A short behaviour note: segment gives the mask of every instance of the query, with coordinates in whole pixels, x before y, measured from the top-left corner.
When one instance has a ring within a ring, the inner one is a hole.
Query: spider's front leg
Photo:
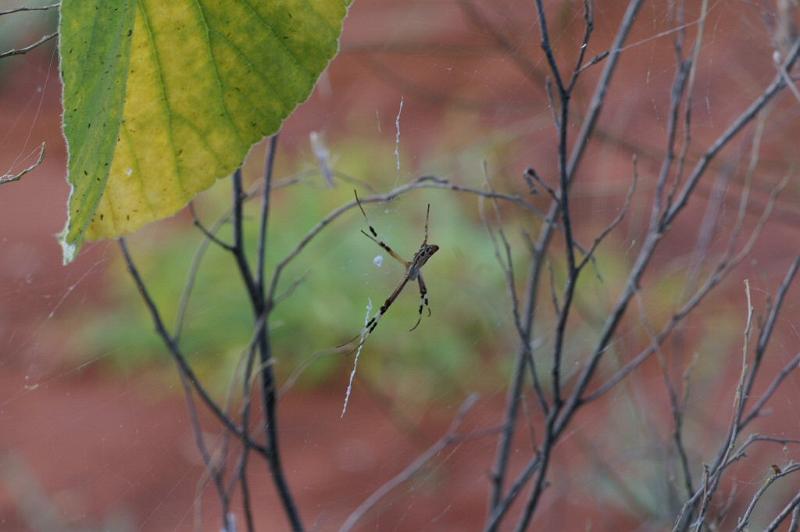
[[[371,224],[361,203],[356,191],[354,190],[355,199],[359,208],[360,209],[369,229],[370,234],[363,230],[360,232],[374,242],[396,260],[408,268],[409,262],[403,258],[386,243],[380,238],[377,231]]]

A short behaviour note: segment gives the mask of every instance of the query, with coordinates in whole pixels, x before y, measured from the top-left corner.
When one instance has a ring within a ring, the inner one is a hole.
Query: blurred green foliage
[[[386,204],[365,205],[369,218],[384,240],[403,256],[410,259],[422,241],[426,203],[431,203],[430,240],[442,248],[424,268],[433,313],[413,333],[408,331],[416,319],[419,297],[416,285],[409,284],[366,343],[359,367],[358,379],[367,379],[384,393],[422,402],[457,391],[494,390],[503,386],[518,345],[507,287],[481,215],[478,196],[439,190],[417,190]],[[282,276],[279,295],[301,277],[303,281],[275,310],[269,323],[279,375],[283,381],[302,368],[301,385],[312,385],[330,378],[343,382],[352,367],[352,354],[332,354],[333,348],[357,334],[363,325],[367,302],[371,300],[374,313],[403,277],[405,269],[359,232],[365,226],[358,210],[354,208],[325,228],[300,254]],[[180,345],[201,374],[223,390],[249,341],[254,319],[232,256],[212,244],[203,258],[187,312]],[[118,369],[129,370],[154,362],[171,363],[120,259],[116,260],[108,281],[114,308],[94,311],[84,319],[79,338],[83,352],[106,353]],[[280,161],[276,180],[303,175],[300,183],[274,191],[267,244],[267,276],[308,231],[332,210],[351,200],[354,185],[341,179],[330,189],[308,160]],[[173,325],[192,259],[203,238],[186,215],[167,223],[149,227],[131,240],[134,257],[152,294],[168,324]],[[601,252],[582,278],[565,359],[567,376],[574,370],[572,363],[589,345],[619,287],[627,259],[621,254]],[[337,171],[342,175],[390,177],[370,180],[368,184],[383,192],[395,185],[393,146],[346,141],[335,147]],[[502,218],[498,220],[490,203],[482,206],[491,225],[504,224],[513,251],[518,291],[522,292],[531,259],[521,229],[534,234],[540,222],[512,206],[501,205]],[[195,204],[207,227],[230,207],[230,182],[225,178]],[[552,341],[552,310],[547,292],[537,319],[538,355],[546,355]],[[248,253],[254,258],[260,202],[257,198],[247,204],[245,227]],[[559,254],[552,261],[553,282],[561,291],[563,266]],[[232,241],[229,223],[218,233],[225,241]],[[470,186],[483,186],[479,167]],[[259,179],[257,172],[245,172],[252,184]],[[381,254],[384,262],[379,268],[374,259]],[[359,185],[363,197],[370,193]]]
[[[474,387],[475,370],[491,368],[498,354],[503,358],[515,345],[507,292],[486,231],[477,214],[477,197],[460,197],[444,191],[415,191],[388,204],[366,205],[372,223],[396,251],[409,259],[421,244],[426,203],[431,202],[430,240],[442,248],[425,268],[433,315],[424,318],[418,330],[407,332],[416,319],[419,298],[416,285],[409,284],[365,346],[358,375],[380,383],[386,393],[445,393],[461,386]],[[344,377],[352,363],[352,356],[326,353],[360,331],[369,299],[374,312],[404,276],[404,268],[358,231],[365,226],[360,213],[354,208],[321,232],[283,274],[279,295],[301,276],[304,280],[290,296],[282,300],[269,321],[279,372],[285,379],[298,366],[306,367],[301,382],[314,383],[333,375]],[[217,384],[223,387],[251,336],[253,317],[232,256],[212,244],[203,260],[189,305],[180,345],[203,374],[219,376]],[[130,369],[159,360],[168,361],[163,345],[153,331],[152,323],[121,262],[117,260],[108,283],[115,309],[93,311],[79,335],[85,351],[107,353],[120,369]],[[133,254],[151,292],[168,323],[174,323],[189,268],[202,236],[185,216],[167,226],[152,227],[131,239]],[[327,188],[318,171],[300,183],[274,192],[267,248],[268,279],[274,267],[321,218],[353,197],[353,185],[339,180],[335,189]],[[336,150],[347,155],[337,168],[350,175],[374,175],[375,147],[348,142]],[[221,180],[196,206],[208,226],[230,203],[230,180]],[[255,199],[246,206],[247,251],[254,257],[260,200]],[[302,171],[300,163],[282,165],[276,179]],[[224,240],[232,240],[229,223],[219,233]],[[374,257],[383,255],[383,265],[377,268]],[[385,158],[393,162],[390,150]]]

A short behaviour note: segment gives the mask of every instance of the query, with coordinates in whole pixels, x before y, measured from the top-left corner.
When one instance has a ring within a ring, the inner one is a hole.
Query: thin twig
[[[446,179],[435,176],[422,176],[409,183],[399,186],[384,194],[376,194],[360,198],[361,204],[388,202],[413,190],[433,188],[473,194],[487,198],[494,198],[512,203],[527,209],[536,214],[540,214],[540,211],[518,196],[491,192],[452,183]],[[357,202],[353,200],[335,209],[309,230],[306,234],[284,258],[278,262],[273,274],[265,299],[270,302],[274,298],[281,275],[285,269],[305,248],[317,235],[334,221],[350,210],[357,207]]]
[[[534,254],[528,279],[524,318],[525,334],[520,340],[521,347],[518,353],[507,397],[504,430],[499,441],[492,476],[492,491],[490,501],[490,515],[486,525],[486,530],[496,530],[507,511],[524,486],[538,469],[545,468],[545,454],[541,451],[532,458],[507,494],[503,497],[503,487],[509,464],[511,442],[513,438],[517,411],[526,366],[530,368],[534,385],[538,391],[540,385],[536,365],[531,354],[531,342],[533,335],[533,325],[544,256],[551,243],[561,207],[560,201],[553,201],[540,231],[539,237],[532,248]],[[615,37],[609,56],[596,87],[572,150],[569,162],[561,169],[566,175],[567,186],[571,184],[603,107],[610,82],[617,67],[620,51],[628,35],[642,3],[642,0],[631,0]],[[540,476],[537,488],[533,492],[519,525],[525,525],[530,519],[544,484],[544,476]],[[562,143],[561,149],[567,149]],[[549,440],[550,434],[544,437]]]
[[[786,532],[798,532],[798,529],[800,529],[800,506],[796,506],[792,512],[792,516],[788,531]]]
[[[777,291],[766,322],[762,329],[757,342],[753,363],[753,370],[749,376],[744,390],[743,403],[739,418],[741,420],[744,408],[749,398],[757,376],[758,370],[763,360],[765,354],[781,309],[787,293],[795,277],[800,269],[800,254],[793,261]]]
[[[770,486],[779,479],[787,476],[799,470],[800,470],[800,464],[793,464],[784,468],[777,474],[773,473],[767,478],[762,486],[756,491],[742,516],[739,519],[737,523],[736,532],[744,531],[756,506]]]
[[[217,237],[215,233],[218,231],[219,227],[215,225],[215,228],[209,229],[200,220],[195,208],[194,202],[192,201],[188,203],[188,208],[193,221],[193,225],[209,240],[223,249],[229,252],[233,252],[234,246],[223,241]]]
[[[765,532],[774,532],[786,518],[796,510],[800,505],[800,492],[799,490],[793,498],[765,529]]]
[[[582,66],[594,28],[594,13],[592,0],[584,0],[583,4],[584,20],[584,33],[579,48],[578,56],[567,88],[567,92],[572,92],[583,70]]]
[[[668,363],[661,349],[661,345],[656,340],[656,334],[647,316],[641,294],[637,294],[637,303],[639,307],[640,320],[654,350],[657,356],[663,380],[666,388],[673,420],[673,426],[672,437],[678,457],[682,472],[687,496],[691,496],[694,492],[692,476],[687,452],[683,437],[684,411],[685,401],[681,402],[671,377]]]
[[[705,152],[695,166],[678,195],[676,200],[665,213],[663,218],[665,227],[670,225],[687,204],[692,193],[710,163],[723,148],[785,87],[786,83],[780,73],[753,103],[741,114],[731,124]],[[783,68],[787,70],[791,69],[800,55],[800,38],[797,38],[786,60],[783,64]]]
[[[522,334],[522,326],[519,309],[519,302],[517,294],[511,248],[502,226],[502,220],[500,215],[500,211],[496,198],[492,198],[492,203],[495,220],[497,223],[497,234],[503,246],[503,252],[501,255],[500,245],[491,225],[485,215],[483,207],[483,197],[479,195],[479,215],[486,229],[491,241],[496,260],[504,274],[506,285],[512,304],[512,313],[518,333]],[[487,163],[483,160],[483,174],[485,183],[488,190],[493,193],[494,192],[490,182]]]
[[[256,284],[261,293],[261,297],[264,298],[265,258],[266,255],[268,214],[270,209],[270,200],[277,148],[279,135],[275,134],[270,138],[268,155],[265,162],[264,181],[262,193],[262,205],[260,218],[256,273]]]
[[[595,238],[592,244],[577,267],[579,270],[584,268],[587,263],[593,258],[597,249],[607,236],[612,233],[617,226],[622,222],[627,213],[630,208],[631,202],[637,186],[639,176],[637,166],[637,159],[635,155],[633,158],[633,177],[622,206],[615,217]]]
[[[796,369],[800,366],[800,351],[786,364],[776,376],[750,411],[742,420],[742,425],[746,426],[754,419],[760,416],[764,406],[769,401],[786,378]]]
[[[234,434],[241,438],[243,434],[241,429],[224,413],[204,388],[175,341],[166,328],[157,307],[146,288],[139,272],[128,250],[126,240],[122,238],[118,241],[128,269],[150,313],[158,334],[178,366],[180,371],[185,374],[191,384],[206,405],[223,425]],[[265,457],[269,455],[269,451],[262,445],[252,440],[248,440],[247,444]]]
[[[747,308],[742,349],[742,355],[741,372],[736,387],[730,425],[726,439],[726,443],[720,459],[714,464],[727,462],[734,450],[741,426],[739,421],[744,402],[744,393],[745,383],[750,371],[750,366],[748,362],[748,355],[752,328],[753,308],[751,298],[749,280],[744,279]],[[712,498],[715,493],[721,478],[721,471],[718,466],[708,471],[705,486],[697,518],[693,524],[696,531],[701,531],[704,525],[705,518]]]
[[[696,309],[699,305],[727,276],[738,265],[749,255],[761,235],[777,201],[778,195],[786,184],[785,179],[773,189],[769,200],[760,218],[747,241],[737,253],[733,247],[736,240],[732,238],[728,249],[704,283],[672,316],[668,322],[655,337],[656,344],[660,345],[684,319]],[[582,402],[593,402],[612,389],[622,380],[633,371],[639,367],[654,353],[653,346],[649,346],[620,368],[602,384],[583,398]]]
[[[257,349],[260,361],[258,373],[261,377],[261,400],[265,418],[263,429],[269,451],[268,460],[269,471],[281,501],[283,509],[293,531],[303,531],[302,521],[283,469],[279,446],[277,414],[277,396],[269,331],[268,317],[271,306],[272,297],[266,298],[263,285],[253,274],[246,255],[243,222],[243,205],[246,197],[243,192],[241,169],[237,169],[232,177],[234,243],[232,252],[252,308],[255,323],[262,319],[264,323],[257,335]],[[243,384],[243,399],[245,403],[245,409],[243,413],[243,432],[248,430],[250,395],[250,373],[253,369],[255,348],[248,353]],[[264,239],[266,239],[266,221],[270,204],[268,198],[262,202],[261,223],[258,246],[259,260],[258,267],[263,268]],[[269,196],[270,186],[275,153],[271,152],[268,156],[265,173],[263,194]],[[242,459],[246,460],[246,448]],[[273,148],[277,139],[273,141]]]
[[[340,532],[347,532],[353,529],[357,523],[389,493],[413,477],[432,459],[448,446],[464,441],[465,435],[458,434],[458,430],[462,424],[466,415],[477,401],[478,395],[472,394],[463,402],[445,435],[441,438],[398,474],[375,491],[356,508],[348,517],[340,528]],[[485,432],[479,435],[484,436]]]
[[[697,491],[687,499],[677,517],[673,529],[677,531],[686,529],[698,503],[701,502],[701,511],[695,525],[699,528],[702,524],[704,515],[703,511],[719,484],[721,476],[728,465],[744,456],[744,449],[734,452],[733,448],[737,436],[743,428],[743,413],[751,387],[759,372],[759,367],[774,330],[773,326],[782,301],[800,266],[800,256],[798,256],[789,269],[776,294],[776,303],[772,308],[768,319],[759,336],[751,365],[746,363],[737,389],[735,406],[728,434],[712,463],[708,466],[710,479],[708,493]]]
[[[224,483],[224,469],[211,455],[206,445],[202,427],[200,423],[196,405],[194,401],[192,387],[185,374],[179,372],[182,387],[189,412],[189,418],[196,445],[203,461],[205,468],[205,473],[212,478],[221,506],[221,514],[223,517],[223,530],[227,532],[233,532],[229,531],[224,520],[229,512],[229,498]],[[220,462],[224,465],[224,455]],[[201,500],[201,497],[196,497],[196,500]]]
[[[0,175],[0,185],[1,185],[20,180],[24,176],[39,167],[45,161],[45,155],[46,143],[42,142],[37,160],[31,165],[18,173],[14,174],[9,173],[9,174]]]
[[[59,3],[43,6],[30,6],[32,7],[24,6],[14,8],[4,11],[0,11],[0,16],[23,12],[45,11],[47,10],[59,8],[61,4]]]
[[[58,34],[58,32],[55,32],[44,36],[37,41],[29,45],[19,49],[13,49],[0,53],[0,59],[12,56],[21,55],[25,54],[47,42],[55,38]]]

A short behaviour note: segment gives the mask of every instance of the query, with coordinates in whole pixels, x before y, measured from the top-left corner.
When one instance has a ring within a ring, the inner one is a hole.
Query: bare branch
[[[576,172],[582,158],[590,137],[594,133],[596,124],[603,107],[610,82],[615,72],[620,54],[642,4],[642,0],[631,0],[627,7],[621,23],[609,52],[607,61],[596,88],[580,130],[573,146],[567,169],[567,176],[571,181]]]
[[[126,240],[122,238],[118,241],[128,269],[150,313],[158,334],[168,349],[179,369],[187,378],[203,401],[222,424],[231,432],[241,438],[243,434],[241,429],[225,414],[211,397],[202,385],[175,341],[166,328],[157,307],[146,288],[139,272],[128,250]],[[252,448],[257,450],[266,457],[270,454],[265,447],[254,441],[248,439],[247,444]]]
[[[265,261],[267,238],[267,231],[268,215],[270,208],[270,199],[279,134],[275,134],[270,138],[268,155],[265,162],[264,179],[264,183],[262,193],[262,205],[260,218],[256,273],[256,284],[261,294],[262,300],[265,296],[265,289],[264,285],[265,271]]]
[[[734,228],[728,249],[704,283],[673,315],[669,321],[655,337],[656,342],[660,345],[671,333],[690,313],[694,311],[710,292],[714,290],[740,262],[749,255],[762,232],[774,208],[779,194],[787,183],[785,179],[772,190],[770,198],[748,240],[737,253],[733,247],[738,229]],[[620,368],[604,383],[583,398],[583,401],[590,402],[595,400],[615,387],[620,381],[637,368],[655,352],[649,346]]]
[[[691,470],[688,455],[683,438],[684,408],[686,401],[681,401],[671,377],[668,364],[659,344],[656,340],[656,334],[647,316],[646,308],[639,293],[636,298],[639,309],[640,322],[649,338],[661,370],[662,378],[666,387],[673,421],[673,427],[672,436],[684,479],[687,496],[691,496],[694,492]],[[684,378],[688,380],[688,369]]]
[[[753,407],[749,414],[744,417],[742,421],[743,426],[748,425],[754,419],[760,416],[764,406],[769,401],[786,378],[796,369],[800,366],[800,353],[797,353],[781,370],[768,387]]]
[[[796,506],[792,512],[792,516],[788,532],[797,532],[800,527],[800,506]]]
[[[545,55],[551,72],[556,82],[559,92],[564,93],[567,89],[562,79],[550,42],[549,34],[546,17],[543,5],[541,0],[535,0],[537,18],[540,29],[540,45]]]
[[[772,484],[779,479],[789,475],[800,470],[800,464],[793,464],[776,473],[773,473],[767,478],[762,486],[755,493],[742,516],[738,519],[737,523],[736,532],[744,531],[757,504]]]
[[[56,37],[59,33],[55,32],[44,36],[37,41],[25,47],[18,49],[13,49],[0,53],[0,59],[12,56],[21,55],[25,54],[42,45]]]
[[[188,208],[193,220],[193,225],[202,232],[206,238],[223,249],[229,252],[233,252],[234,248],[233,246],[220,240],[215,234],[218,230],[220,226],[217,226],[213,229],[208,229],[199,218],[194,205],[194,201],[189,201]]]
[[[205,468],[205,474],[209,475],[213,481],[221,507],[221,513],[223,517],[223,530],[227,532],[228,530],[224,520],[229,512],[229,497],[224,482],[224,457],[221,461],[221,465],[210,453],[206,444],[193,396],[192,387],[185,374],[179,372],[182,387],[189,412],[190,423],[194,437],[196,446],[202,458]],[[195,500],[202,500],[198,496]],[[251,510],[247,507],[247,514]]]
[[[593,5],[592,0],[584,0],[583,4],[584,16],[584,33],[579,48],[579,52],[573,72],[567,88],[567,92],[571,92],[574,88],[580,75],[584,69],[582,66],[592,33],[594,29],[594,22]]]
[[[263,196],[258,247],[258,270],[254,276],[246,255],[243,222],[243,204],[246,198],[243,192],[241,168],[235,171],[232,180],[232,203],[234,238],[233,255],[252,308],[255,324],[264,319],[264,324],[257,333],[257,349],[259,357],[258,374],[261,378],[261,401],[265,419],[263,429],[269,450],[268,460],[269,472],[280,498],[282,507],[292,529],[298,531],[304,529],[299,512],[285,476],[279,448],[277,409],[277,392],[274,374],[272,348],[269,335],[268,315],[273,303],[272,290],[270,297],[266,299],[262,276],[264,261],[267,221],[270,203],[269,198],[277,138],[273,137],[265,168]],[[250,385],[250,377],[254,364],[255,349],[251,349],[247,357],[243,386],[243,398],[245,408],[243,412],[243,430],[245,438],[249,429]],[[246,463],[247,453],[246,448],[242,458]]]
[[[776,66],[778,70],[779,74],[783,79],[786,84],[789,88],[796,100],[800,103],[800,89],[798,89],[794,82],[790,77],[787,71],[785,66],[778,64]]]
[[[524,53],[518,46],[508,39],[507,35],[514,33],[496,28],[484,15],[478,6],[471,0],[459,0],[458,5],[469,21],[473,26],[481,31],[486,31],[495,42],[513,62],[520,73],[536,86],[539,87],[545,76],[530,59],[528,54]]]
[[[27,12],[44,11],[52,9],[56,9],[60,7],[60,3],[57,3],[44,6],[30,6],[32,7],[23,6],[3,11],[0,11],[0,16],[18,13],[23,12]]]
[[[777,75],[773,81],[751,105],[740,115],[733,122],[727,129],[707,150],[700,158],[675,201],[664,215],[663,220],[665,226],[669,226],[680,212],[686,205],[693,191],[704,174],[707,167],[719,152],[786,86],[786,82],[781,75]],[[795,42],[783,66],[785,70],[791,69],[800,54],[800,37]]]
[[[752,390],[758,370],[762,361],[787,292],[800,268],[800,255],[798,255],[793,262],[786,274],[783,281],[779,287],[766,323],[761,332],[756,349],[753,365],[753,370],[746,384],[743,408]],[[758,416],[765,403],[771,398],[784,378],[782,371],[768,388],[765,394],[746,418],[741,419],[742,412],[740,412],[740,419],[743,426]],[[786,367],[792,367],[791,363]]]
[[[340,532],[346,532],[352,530],[359,521],[387,495],[392,491],[416,475],[429,461],[437,456],[442,450],[455,443],[474,438],[474,436],[458,434],[458,431],[469,411],[478,400],[478,395],[472,394],[463,402],[445,435],[441,438],[397,475],[374,492],[357,507],[348,517],[340,528]],[[478,437],[483,437],[490,433],[483,431],[478,434]]]
[[[765,532],[774,532],[786,518],[796,510],[800,505],[800,492],[799,490],[793,498],[765,529]]]
[[[15,174],[8,174],[0,175],[0,185],[1,185],[20,180],[24,176],[39,167],[44,162],[46,143],[42,142],[37,160],[30,166]]]
[[[585,252],[583,258],[577,267],[579,270],[583,269],[588,262],[593,258],[596,251],[599,246],[608,235],[622,222],[630,207],[633,196],[635,192],[638,181],[637,159],[635,155],[633,158],[633,177],[623,204],[615,218],[606,226],[594,240],[589,250]]]
[[[752,305],[749,281],[745,279],[745,291],[747,302],[747,311],[742,348],[742,367],[740,377],[737,384],[729,429],[723,451],[711,470],[707,469],[706,479],[697,520],[692,524],[698,532],[703,528],[707,511],[712,498],[718,488],[722,472],[718,465],[726,463],[733,452],[741,426],[739,421],[744,403],[744,394],[745,384],[750,368],[748,362],[748,356],[750,340],[752,329],[752,319],[754,309]],[[684,505],[681,514],[688,516],[684,509],[691,510],[691,506]]]
[[[434,176],[421,176],[413,181],[398,187],[384,194],[377,194],[360,198],[361,204],[387,202],[413,190],[433,188],[473,194],[487,198],[494,198],[512,203],[522,207],[538,215],[541,212],[518,196],[496,193],[452,183],[446,179]],[[341,206],[330,213],[314,226],[276,266],[266,297],[266,301],[273,301],[280,278],[283,271],[321,231],[342,215],[357,206],[357,202],[353,200]]]

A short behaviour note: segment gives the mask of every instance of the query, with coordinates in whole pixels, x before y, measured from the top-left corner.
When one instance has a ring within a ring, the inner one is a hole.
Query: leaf
[[[73,259],[84,239],[93,240],[116,237],[133,232],[145,224],[175,214],[197,194],[237,168],[255,142],[278,131],[283,120],[310,95],[316,80],[338,50],[338,40],[349,0],[147,0],[63,0],[61,10],[61,64],[64,87],[64,131],[69,149],[68,179],[73,188],[69,202],[69,218],[61,239],[66,263]]]

